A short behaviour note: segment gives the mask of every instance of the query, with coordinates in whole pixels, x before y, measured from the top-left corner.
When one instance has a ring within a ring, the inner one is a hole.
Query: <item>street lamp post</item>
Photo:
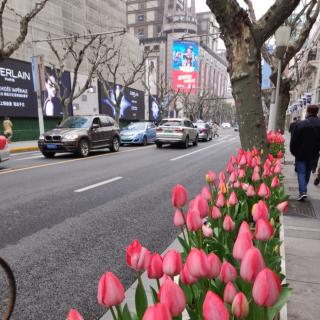
[[[282,60],[286,51],[289,41],[291,32],[291,28],[288,26],[282,26],[276,31],[275,35],[277,55],[278,59],[278,64],[277,79],[276,88],[275,103],[270,105],[270,110],[268,127],[268,131],[272,130],[273,131],[277,130],[276,129],[276,122],[279,102],[280,88],[281,82],[281,78],[282,70],[281,72],[282,64]]]

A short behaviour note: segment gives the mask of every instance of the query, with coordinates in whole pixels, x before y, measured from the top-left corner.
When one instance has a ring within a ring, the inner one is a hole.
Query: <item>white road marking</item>
[[[123,177],[117,177],[104,181],[88,186],[80,189],[75,190],[74,192],[79,193],[92,189],[97,187],[111,183],[119,180],[123,179]]]
[[[38,155],[36,156],[27,157],[23,158],[15,159],[17,161],[27,160],[32,159],[40,158],[44,158],[44,156],[42,155]]]
[[[183,158],[194,154],[197,153],[201,152],[210,148],[212,148],[225,142],[225,140],[224,140],[222,141],[221,141],[217,143],[211,145],[198,150],[188,153],[178,157],[170,159],[170,161],[175,161]],[[238,138],[233,138],[229,140],[228,139],[228,143],[237,139]],[[228,137],[224,138],[226,139]]]
[[[40,153],[41,152],[36,152],[36,153],[33,151],[27,151],[27,152],[11,153],[10,154],[11,157],[15,157],[23,155],[35,155]]]

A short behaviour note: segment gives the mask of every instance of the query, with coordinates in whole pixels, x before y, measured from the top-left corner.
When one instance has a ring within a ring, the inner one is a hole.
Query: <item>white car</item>
[[[231,124],[227,122],[225,122],[221,124],[221,126],[223,129],[227,129],[231,128]]]

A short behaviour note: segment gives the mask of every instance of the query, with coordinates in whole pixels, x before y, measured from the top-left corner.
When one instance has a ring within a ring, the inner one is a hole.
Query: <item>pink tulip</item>
[[[234,169],[233,165],[231,161],[230,160],[227,164],[226,172],[227,171],[230,175],[234,170]]]
[[[213,185],[215,181],[217,178],[217,176],[215,172],[211,171],[209,171],[206,175],[206,182],[211,185]]]
[[[201,218],[204,218],[208,216],[209,210],[209,206],[207,201],[202,195],[198,195],[194,200],[192,208],[198,212]]]
[[[255,166],[254,169],[252,176],[252,181],[259,181],[261,179],[260,176],[259,172],[260,170],[258,166]]]
[[[187,200],[188,194],[186,190],[182,185],[178,184],[172,189],[172,203],[174,208],[181,208],[185,206],[187,202]]]
[[[257,240],[263,241],[267,241],[272,237],[273,233],[273,226],[269,223],[271,222],[261,219],[259,219],[256,223],[254,235],[254,238]]]
[[[247,157],[243,154],[240,159],[239,163],[238,164],[239,166],[243,166],[246,165],[247,161],[246,158]]]
[[[264,269],[265,265],[263,257],[259,249],[253,247],[249,249],[248,249],[245,254],[241,262],[240,271],[240,275],[242,279],[248,282],[253,282],[260,271]]]
[[[255,196],[256,192],[255,194],[255,190],[253,186],[251,185],[249,185],[247,191],[246,190],[246,194],[248,197],[252,197]]]
[[[222,215],[218,207],[214,206],[212,210],[211,215],[212,219],[216,220],[221,218],[222,216]]]
[[[249,184],[245,183],[241,183],[241,189],[242,187],[243,191],[247,191],[247,190],[249,186]]]
[[[268,199],[270,196],[270,190],[268,186],[264,183],[261,183],[259,187],[257,192],[258,196]]]
[[[76,309],[71,309],[69,312],[66,320],[84,320],[84,319],[79,313]]]
[[[106,272],[101,278],[98,285],[98,293],[97,295],[98,303],[107,308],[121,304],[125,297],[125,291],[119,279],[111,272]]]
[[[255,168],[253,167],[257,166],[258,162],[256,158],[253,158],[251,163],[251,167]]]
[[[257,276],[253,286],[252,293],[254,301],[259,305],[265,307],[270,307],[274,305],[277,301],[282,288],[280,281],[278,277],[272,270],[266,268],[260,272]]]
[[[279,159],[283,158],[283,154],[282,150],[280,150],[277,155],[277,158],[281,158]]]
[[[174,218],[173,220],[174,224],[176,227],[180,227],[185,225],[185,219],[182,212],[178,209],[177,209],[174,214]]]
[[[169,276],[175,276],[179,274],[182,269],[182,262],[181,253],[173,249],[167,252],[163,258],[163,273]]]
[[[269,210],[267,205],[263,200],[259,200],[258,203],[253,205],[252,209],[252,213],[253,219],[255,222],[259,220],[259,219],[263,219],[267,221],[269,220]]]
[[[186,216],[186,222],[188,230],[193,231],[197,231],[202,228],[203,223],[199,213],[200,212],[192,208],[189,208],[188,212]]]
[[[223,182],[225,182],[226,178],[225,174],[222,170],[219,174],[219,180]]]
[[[276,163],[275,167],[274,165],[273,173],[278,174],[280,174],[282,170],[281,165],[280,163]]]
[[[238,203],[238,199],[235,192],[233,191],[232,191],[228,200],[229,200],[229,204],[230,206],[234,206]]]
[[[244,169],[240,169],[239,171],[238,178],[241,179],[245,178],[246,174],[246,171]]]
[[[219,192],[217,197],[215,205],[217,206],[215,207],[223,207],[225,203],[225,199],[223,193],[221,192]]]
[[[269,177],[271,174],[271,170],[269,168],[265,168],[262,175],[263,175],[264,178]]]
[[[199,280],[196,277],[192,276],[186,265],[184,265],[180,274],[181,280],[183,284],[190,285],[195,283]]]
[[[221,268],[220,275],[221,281],[226,284],[226,283],[231,282],[236,280],[237,276],[237,272],[233,265],[226,261],[224,261]]]
[[[229,216],[231,215],[226,215],[223,222],[223,228],[225,231],[230,232],[234,230],[235,224],[231,217]]]
[[[213,236],[213,229],[207,225],[203,225],[202,228],[202,232],[204,236],[204,237],[209,238]]]
[[[143,317],[143,320],[172,320],[172,318],[168,308],[164,305],[160,303],[156,304],[156,305],[148,307]]]
[[[240,228],[238,234],[245,233],[248,235],[251,240],[252,240],[253,236],[252,238],[252,235],[249,224],[245,221],[243,221],[240,226]]]
[[[126,252],[126,261],[128,266],[137,271],[140,271],[145,270],[148,268],[150,261],[150,252],[144,247],[142,247],[138,240],[135,240],[127,247]]]
[[[206,186],[207,187],[203,187],[201,194],[207,202],[208,201],[212,201],[212,195],[208,187]]]
[[[186,260],[185,264],[189,271],[192,276],[196,278],[205,278],[207,275],[209,271],[209,266],[207,257],[204,251],[196,248],[192,248],[187,257]]]
[[[239,180],[238,180],[233,184],[233,188],[237,189],[241,187],[241,184]]]
[[[180,287],[180,286],[170,279],[167,279],[163,285],[161,286],[158,294],[158,298],[161,304],[163,304],[167,306],[171,315],[175,317],[180,315],[183,311],[185,309],[186,303],[186,299],[183,291]]]
[[[232,184],[237,180],[237,175],[235,171],[233,170],[230,175],[229,179],[229,183]]]
[[[210,279],[214,279],[218,277],[220,273],[221,269],[221,262],[219,258],[216,254],[212,253],[209,253],[207,257],[208,263],[208,272],[207,277]]]
[[[147,270],[148,276],[151,279],[160,279],[163,275],[163,268],[162,263],[163,265],[162,257],[157,253],[155,253],[151,255],[150,262],[149,266]]]
[[[237,291],[232,282],[228,282],[224,289],[223,298],[224,302],[231,304],[232,304],[233,300],[237,293]]]
[[[222,300],[218,295],[211,291],[208,291],[205,298],[203,305],[203,320],[229,320],[229,314],[228,310],[224,304]]]
[[[244,293],[240,292],[236,294],[232,303],[232,314],[238,319],[244,319],[248,316],[249,312],[249,304],[247,299]]]
[[[287,211],[288,209],[288,201],[285,201],[280,203],[275,207],[282,213],[283,213]]]
[[[234,244],[233,251],[233,257],[238,260],[241,261],[243,258],[247,250],[251,248],[253,244],[252,243],[251,237],[246,233],[242,232],[242,233],[239,232],[236,240]]]

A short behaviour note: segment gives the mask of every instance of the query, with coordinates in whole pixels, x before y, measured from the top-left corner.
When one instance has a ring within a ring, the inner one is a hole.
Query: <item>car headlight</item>
[[[38,139],[41,140],[45,140],[45,138],[43,134],[41,134]]]
[[[76,140],[78,137],[78,135],[76,134],[69,133],[71,134],[66,134],[63,138],[66,140]]]

